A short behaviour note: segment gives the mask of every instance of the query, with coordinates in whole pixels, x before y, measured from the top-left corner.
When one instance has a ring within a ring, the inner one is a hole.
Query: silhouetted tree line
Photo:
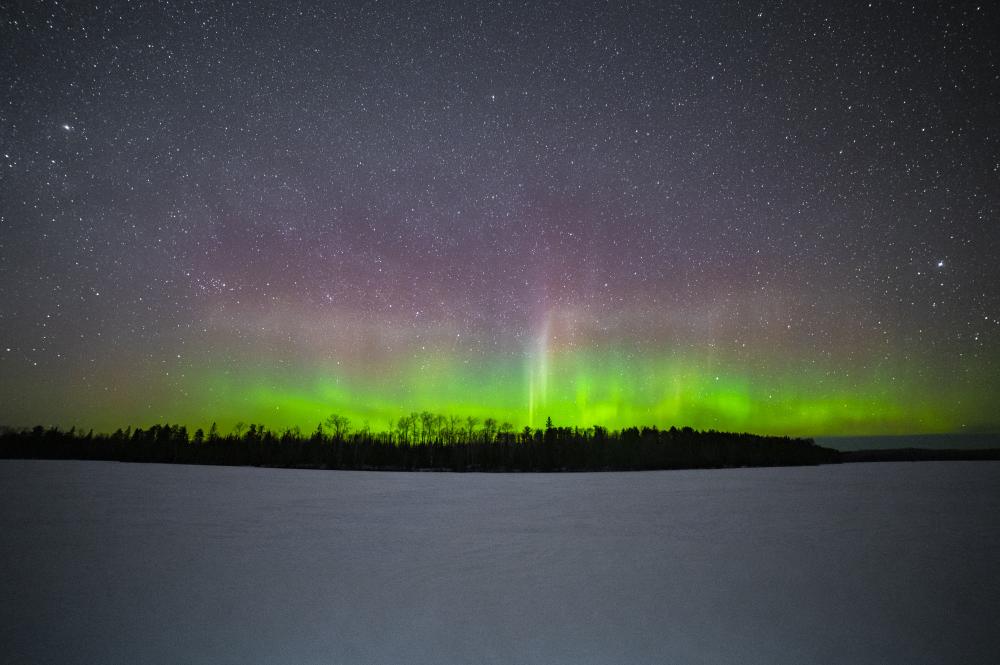
[[[276,432],[260,424],[238,423],[231,433],[220,434],[214,423],[207,433],[199,428],[192,435],[184,426],[164,424],[103,434],[40,427],[0,432],[0,458],[73,459],[305,468],[372,470],[528,471],[599,471],[806,465],[840,462],[838,451],[818,446],[811,440],[675,428],[633,427],[614,431],[598,426],[585,429],[553,426],[549,418],[545,428],[516,431],[512,425],[488,419],[448,417],[425,413],[401,417],[390,431],[374,432],[367,427],[352,431],[348,418],[334,414],[307,436],[295,428]]]

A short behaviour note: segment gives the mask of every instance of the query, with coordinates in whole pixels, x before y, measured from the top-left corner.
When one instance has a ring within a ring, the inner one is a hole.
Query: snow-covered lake
[[[335,472],[45,461],[1,461],[0,477],[0,659],[9,663],[280,663],[284,664],[387,663],[768,663],[996,663],[1000,640],[1000,463],[889,463],[802,468],[547,475]]]

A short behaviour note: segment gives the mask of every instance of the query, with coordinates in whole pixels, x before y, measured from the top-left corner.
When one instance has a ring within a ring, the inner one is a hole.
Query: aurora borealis
[[[605,3],[321,2],[222,4],[169,2],[11,3],[0,8],[0,79],[4,92],[0,129],[0,425],[112,428],[161,422],[228,428],[238,420],[309,430],[333,411],[380,430],[406,412],[428,410],[540,427],[549,415],[560,425],[671,425],[808,436],[1000,430],[1000,122],[1000,63],[990,3]]]

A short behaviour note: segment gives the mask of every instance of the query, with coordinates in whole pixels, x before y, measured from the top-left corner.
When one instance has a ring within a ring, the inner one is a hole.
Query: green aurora
[[[853,385],[829,386],[820,393],[807,375],[773,383],[743,375],[707,374],[678,362],[646,363],[642,372],[630,372],[628,365],[602,372],[578,363],[576,371],[559,372],[560,367],[551,367],[543,384],[502,367],[465,369],[436,365],[414,368],[387,386],[359,385],[319,375],[306,382],[285,380],[264,374],[238,373],[205,377],[198,403],[215,403],[216,409],[185,414],[179,407],[177,421],[205,422],[208,413],[216,413],[223,424],[249,419],[245,414],[255,414],[269,425],[315,425],[333,411],[350,417],[356,426],[365,423],[375,429],[388,429],[400,415],[418,410],[495,419],[539,428],[548,416],[561,425],[621,427],[642,424],[794,435],[849,434],[887,434],[958,431],[964,427],[965,410],[948,409],[932,397],[919,400],[897,398],[874,382],[859,389]]]
[[[119,427],[169,423],[206,428],[214,421],[225,432],[239,422],[310,431],[333,412],[349,417],[354,428],[391,429],[402,415],[423,411],[510,423],[514,428],[541,427],[549,417],[559,426],[622,428],[637,425],[671,426],[796,436],[903,434],[996,431],[994,398],[1000,387],[989,363],[921,351],[918,344],[844,344],[817,350],[811,344],[812,336],[761,334],[736,341],[732,330],[721,326],[705,336],[694,329],[672,329],[654,321],[606,330],[580,317],[551,313],[521,336],[499,336],[496,346],[469,339],[453,326],[427,324],[414,330],[397,321],[356,316],[255,306],[205,320],[207,333],[194,341],[164,335],[154,356],[140,349],[115,348],[108,356],[91,362],[23,368],[17,391],[5,386],[2,424],[22,427],[40,424],[110,431]]]
[[[549,416],[560,426],[603,426],[614,428],[636,425],[676,426],[799,436],[954,432],[991,426],[975,419],[985,410],[996,383],[992,376],[965,377],[965,386],[978,384],[982,389],[959,394],[950,386],[922,372],[905,373],[905,368],[878,368],[845,374],[810,363],[791,360],[767,367],[706,354],[659,353],[639,358],[624,351],[564,350],[481,361],[440,351],[393,363],[379,373],[335,361],[323,363],[245,357],[222,365],[208,356],[139,384],[120,383],[117,389],[94,396],[61,424],[103,429],[168,421],[206,428],[214,420],[225,432],[238,421],[262,423],[272,428],[300,427],[307,432],[333,412],[350,417],[353,426],[387,431],[401,415],[422,411],[479,418],[492,417],[520,429],[524,426],[540,427]]]

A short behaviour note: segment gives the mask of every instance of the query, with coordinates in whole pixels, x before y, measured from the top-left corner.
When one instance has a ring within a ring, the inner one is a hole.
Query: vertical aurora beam
[[[532,348],[527,355],[526,372],[528,379],[528,423],[533,427],[538,426],[537,419],[541,410],[547,407],[550,365],[550,354],[551,314],[546,312],[539,330],[532,340]]]

